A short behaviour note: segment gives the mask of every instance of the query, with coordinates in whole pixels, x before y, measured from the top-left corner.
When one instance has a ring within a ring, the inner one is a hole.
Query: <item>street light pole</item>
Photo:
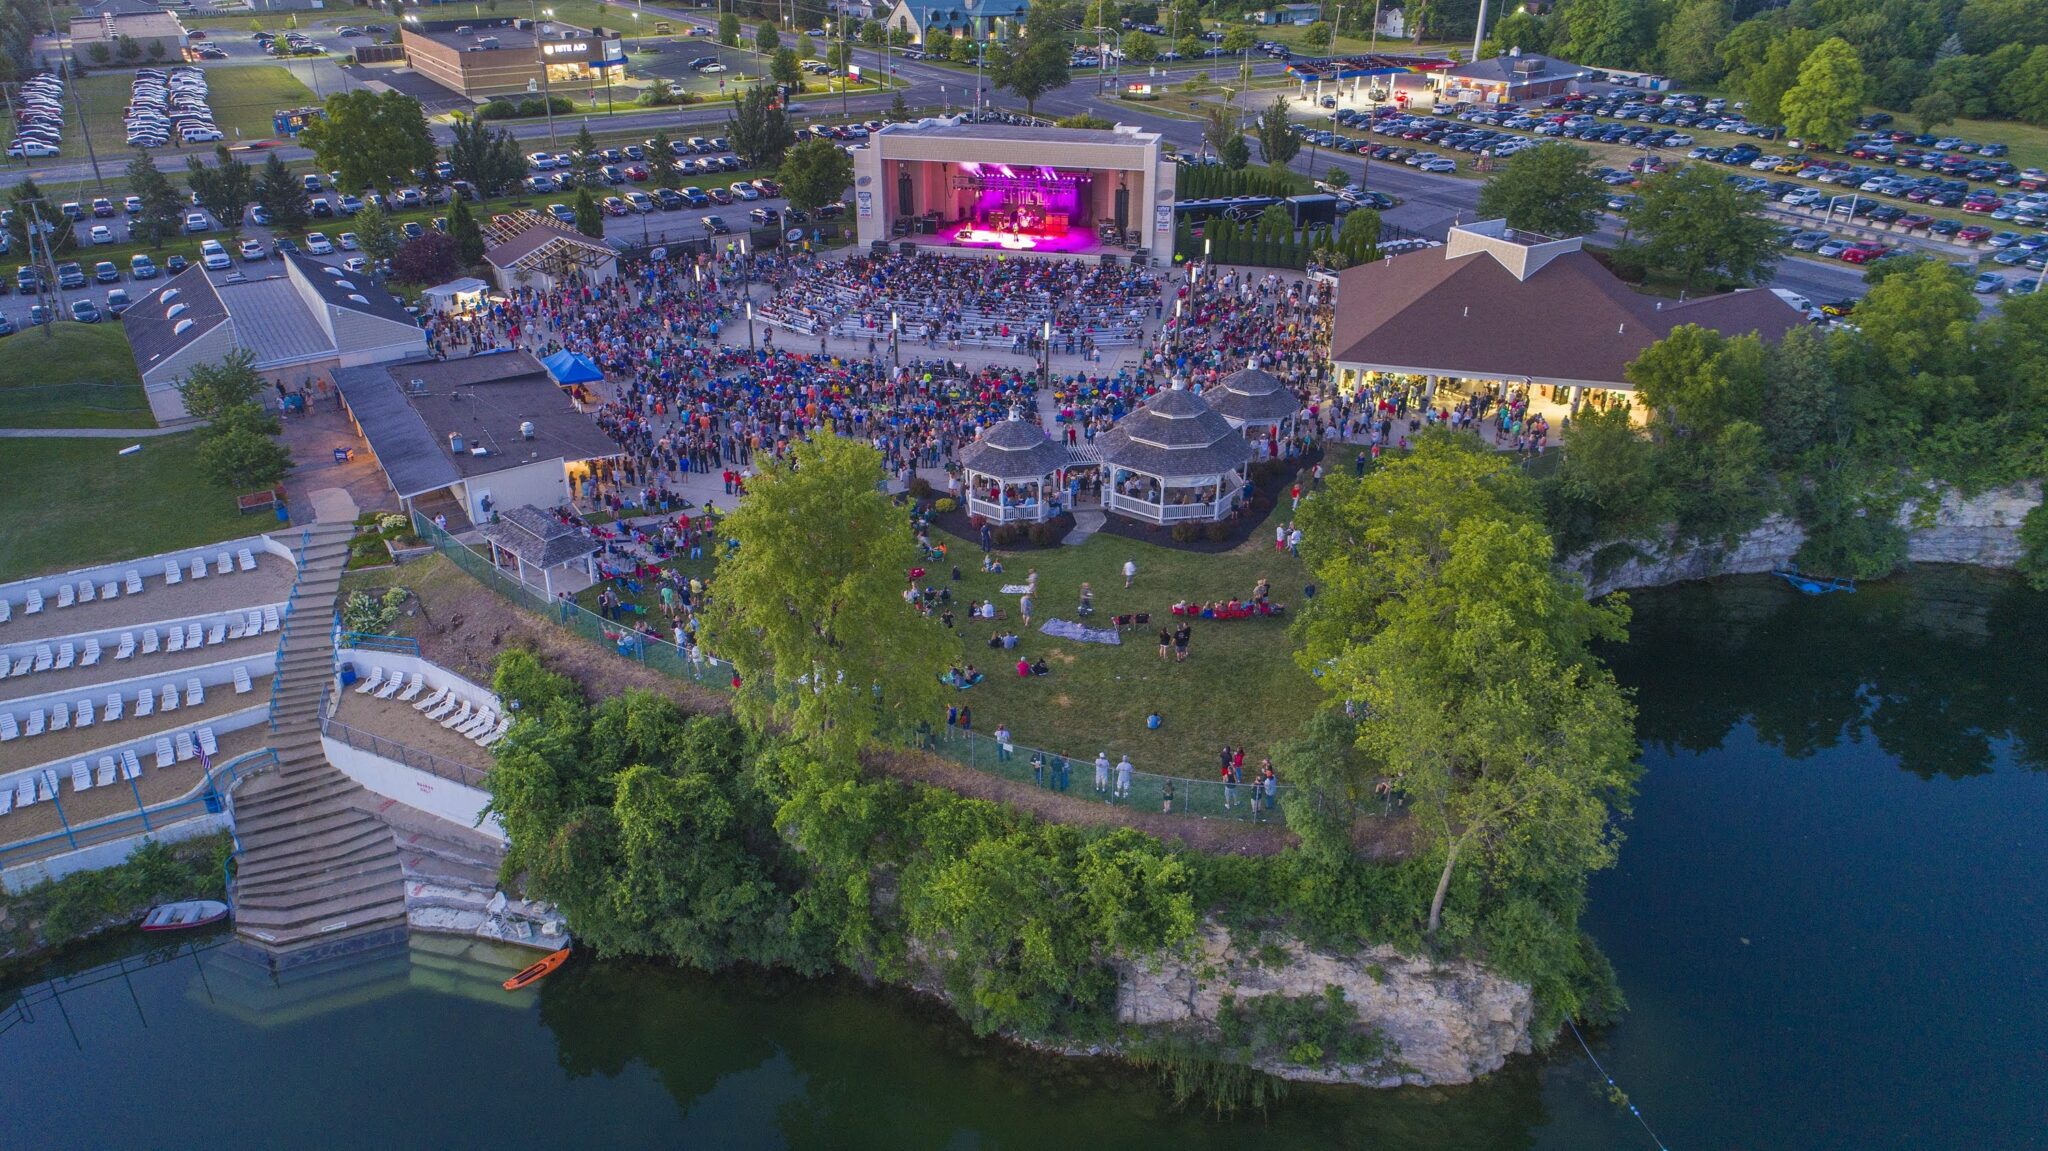
[[[553,15],[553,9],[539,10],[536,0],[530,0],[530,6],[533,16],[536,57],[540,68],[543,99],[546,107],[550,145],[551,149],[557,146],[557,137],[552,102],[549,69],[540,19],[543,14],[551,20]]]
[[[754,324],[754,313],[750,299],[745,302],[745,312],[748,323],[749,349],[751,353],[756,350]]]

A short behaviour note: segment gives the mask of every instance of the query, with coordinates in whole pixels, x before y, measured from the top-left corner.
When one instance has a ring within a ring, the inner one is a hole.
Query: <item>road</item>
[[[1430,174],[1387,163],[1371,164],[1354,154],[1305,149],[1296,162],[1319,178],[1335,165],[1352,174],[1353,181],[1397,197],[1401,204],[1382,215],[1390,223],[1423,236],[1441,237],[1450,226],[1476,216],[1479,183],[1466,178]],[[1237,75],[1238,61],[1223,58],[1151,67],[1125,65],[1118,74],[1080,73],[1071,84],[1040,97],[1035,111],[1052,118],[1088,113],[1158,132],[1181,151],[1200,151],[1204,126],[1194,119],[1112,97],[1120,81],[1150,76],[1170,83],[1203,72],[1226,82]],[[971,107],[975,102],[976,77],[961,70],[908,59],[901,54],[860,48],[854,61],[874,74],[887,70],[905,84],[903,98],[914,107]],[[1860,269],[1788,256],[1770,282],[1823,303],[1863,294]],[[716,128],[726,122],[729,110],[720,103],[621,114],[589,121],[594,129],[609,133]],[[390,69],[307,58],[289,65],[311,86],[329,92],[391,77]],[[874,118],[892,105],[893,95],[871,94],[846,98],[816,97],[800,102],[799,111],[831,120]],[[556,147],[564,146],[580,121],[560,116],[554,123],[522,121],[505,125],[520,141],[540,143],[554,136]],[[91,165],[75,159],[33,166],[32,173],[40,183],[91,180]],[[235,55],[210,67],[279,62],[257,53],[246,37],[221,30],[214,40]],[[647,7],[648,17],[713,27],[717,16]],[[1285,72],[1283,61],[1253,56],[1254,76],[1269,79]],[[699,212],[656,215],[673,233],[687,231]],[[355,43],[329,31],[311,31],[317,41],[339,53]],[[289,162],[311,160],[308,150],[289,144],[271,150]],[[713,50],[703,38],[675,38],[671,51]],[[984,86],[982,97],[1015,108],[1015,100]],[[20,181],[21,169],[0,170],[0,187]],[[102,171],[111,177],[125,160],[118,158],[101,162]],[[435,136],[445,144],[452,137],[446,128],[436,125]],[[637,237],[641,221],[631,218],[621,222]],[[108,190],[118,199],[121,189],[110,181]],[[1614,239],[1611,220],[1602,237]]]

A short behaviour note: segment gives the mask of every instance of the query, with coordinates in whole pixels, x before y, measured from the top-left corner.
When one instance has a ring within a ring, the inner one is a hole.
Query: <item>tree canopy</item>
[[[1801,65],[1796,83],[1780,99],[1780,113],[1788,135],[1806,142],[1838,149],[1846,143],[1862,113],[1866,84],[1864,72],[1854,48],[1838,37],[1824,41],[1812,51]]]
[[[1781,254],[1774,225],[1761,214],[1757,197],[1726,182],[1719,173],[1700,167],[1691,167],[1651,177],[1642,184],[1637,201],[1625,212],[1635,247],[1647,265],[1677,273],[1686,289],[1696,288],[1709,272],[1740,284],[1754,283],[1775,265]]]
[[[1580,236],[1594,231],[1608,195],[1604,186],[1593,173],[1593,156],[1582,147],[1551,141],[1515,154],[1481,189],[1478,208],[1481,218],[1504,218],[1510,227],[1553,237]]]
[[[814,211],[825,204],[838,202],[854,182],[852,158],[832,141],[812,139],[798,144],[786,154],[777,174],[790,205],[805,211]]]
[[[1292,131],[1286,98],[1277,96],[1260,115],[1254,128],[1264,162],[1275,167],[1285,166],[1300,152],[1301,138]]]
[[[1035,114],[1035,101],[1047,92],[1066,86],[1070,80],[1070,49],[1062,38],[1050,36],[1037,37],[1027,36],[1020,47],[1014,44],[1005,45],[990,57],[991,81],[996,88],[1009,91],[1026,102],[1027,112]]]
[[[437,150],[428,129],[423,108],[417,100],[396,91],[375,92],[363,89],[328,96],[325,118],[312,121],[301,131],[297,142],[312,150],[318,167],[339,172],[343,185],[352,188],[387,187],[410,180],[413,170],[433,168]]]
[[[793,132],[785,109],[779,104],[773,90],[756,84],[733,96],[733,112],[728,119],[728,131],[734,151],[748,166],[773,168],[779,164],[793,141]]]

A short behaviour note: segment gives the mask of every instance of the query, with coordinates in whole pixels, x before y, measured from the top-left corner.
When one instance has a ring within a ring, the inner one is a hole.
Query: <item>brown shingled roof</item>
[[[1340,274],[1331,356],[1332,362],[1473,378],[1517,379],[1626,388],[1625,365],[1680,324],[1695,323],[1733,336],[1753,331],[1772,341],[1803,321],[1798,311],[1767,290],[1753,289],[1678,303],[1635,293],[1585,251],[1561,253],[1522,282],[1483,251],[1448,260],[1439,248],[1350,268]]]

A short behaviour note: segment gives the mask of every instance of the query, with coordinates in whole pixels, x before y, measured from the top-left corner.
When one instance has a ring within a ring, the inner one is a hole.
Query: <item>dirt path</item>
[[[418,597],[417,614],[403,621],[399,630],[419,640],[424,657],[481,684],[490,684],[497,656],[508,648],[529,648],[539,653],[550,667],[572,677],[597,699],[637,687],[668,696],[688,711],[726,712],[731,701],[722,694],[683,683],[584,640],[486,590],[447,560],[438,556],[378,575],[381,583],[406,585]],[[942,787],[958,794],[1005,804],[1046,820],[1080,826],[1127,825],[1206,853],[1257,856],[1275,855],[1297,841],[1283,825],[1172,816],[1099,803],[1009,781],[940,757],[905,749],[887,749],[866,756],[867,766],[890,778]],[[1411,829],[1405,821],[1361,820],[1353,838],[1362,853],[1374,858],[1393,858],[1408,852]]]

